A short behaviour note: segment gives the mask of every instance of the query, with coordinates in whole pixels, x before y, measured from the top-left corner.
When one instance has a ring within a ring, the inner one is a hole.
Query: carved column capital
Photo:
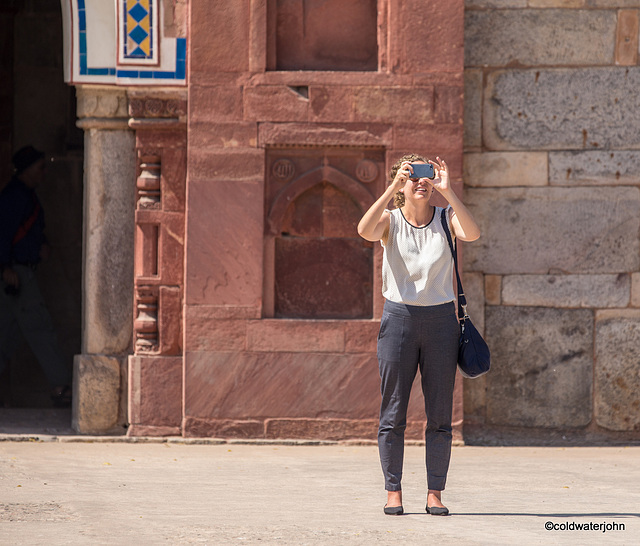
[[[128,128],[127,94],[125,89],[110,87],[77,85],[76,89],[78,122],[77,126],[85,130],[90,129],[104,129],[111,130]]]

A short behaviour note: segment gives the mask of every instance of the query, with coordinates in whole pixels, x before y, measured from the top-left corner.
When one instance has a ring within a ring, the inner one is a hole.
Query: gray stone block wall
[[[640,218],[640,66],[638,62],[638,24],[640,0],[467,0],[465,20],[465,99],[464,166],[465,200],[483,229],[481,240],[464,246],[464,271],[470,282],[474,319],[482,325],[493,356],[491,373],[479,380],[465,380],[465,422],[496,430],[507,427],[568,430],[590,434],[614,434],[623,439],[640,439]]]

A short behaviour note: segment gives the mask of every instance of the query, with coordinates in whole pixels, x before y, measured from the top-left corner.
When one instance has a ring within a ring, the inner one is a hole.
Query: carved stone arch
[[[353,178],[328,164],[308,171],[292,181],[277,195],[272,204],[267,219],[267,233],[273,235],[278,234],[285,214],[290,204],[306,191],[319,184],[326,182],[331,184],[354,199],[364,212],[373,202],[373,196],[363,185]]]

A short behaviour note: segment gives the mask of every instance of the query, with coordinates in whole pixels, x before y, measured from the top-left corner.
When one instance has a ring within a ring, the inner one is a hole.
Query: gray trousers
[[[15,265],[11,267],[18,274],[20,285],[19,295],[8,295],[4,293],[5,285],[0,279],[0,373],[2,373],[9,359],[18,347],[21,332],[37,359],[49,382],[53,386],[60,386],[69,385],[71,381],[70,369],[65,364],[58,343],[51,317],[46,307],[37,283],[35,271],[27,266]]]
[[[427,421],[425,433],[428,490],[444,490],[450,458],[452,435],[451,421],[458,346],[460,331],[453,302],[432,306],[413,306],[386,301],[384,307],[377,347],[381,384],[382,397],[378,438],[379,453],[385,481],[385,489],[389,491],[400,491],[403,466],[404,442],[407,409],[412,385],[418,369],[420,369]]]

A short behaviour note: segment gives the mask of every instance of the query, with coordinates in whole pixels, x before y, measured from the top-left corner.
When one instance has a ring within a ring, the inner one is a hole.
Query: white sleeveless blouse
[[[437,305],[453,301],[456,299],[453,284],[453,259],[441,221],[442,208],[435,207],[434,216],[428,225],[420,228],[413,226],[405,219],[401,209],[390,210],[390,223],[387,243],[380,242],[384,248],[382,271],[382,291],[385,298],[393,302],[419,306]],[[449,230],[452,234],[448,209],[446,215]]]

